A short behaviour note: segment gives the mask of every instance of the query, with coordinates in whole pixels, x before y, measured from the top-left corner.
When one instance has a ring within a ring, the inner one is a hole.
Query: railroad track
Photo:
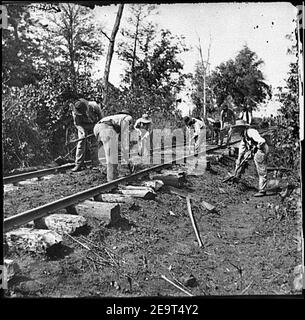
[[[39,178],[52,174],[60,173],[64,173],[67,170],[71,169],[76,165],[73,163],[68,163],[60,166],[56,166],[49,168],[23,173],[15,175],[11,175],[3,177],[3,184],[14,184],[23,181],[35,178]],[[162,148],[156,148],[151,151],[158,151],[164,149]],[[185,146],[181,144],[174,147],[176,148]],[[101,158],[100,161],[104,161],[105,163],[106,158]],[[89,164],[92,162],[90,161],[86,161],[85,164]],[[136,156],[136,152],[130,155],[132,156]],[[164,150],[170,147],[164,147],[165,148]]]
[[[151,172],[169,167],[177,163],[184,163],[188,160],[194,158],[194,154],[193,154],[179,158],[174,157],[174,159],[148,168],[118,179],[100,185],[71,195],[52,202],[26,211],[4,219],[3,225],[3,229],[5,233],[15,228],[17,228],[29,222],[46,216],[57,210],[66,209],[74,206],[84,201],[94,197],[104,192],[106,192],[118,187],[118,186],[146,175]],[[209,154],[215,151],[223,149],[223,147],[208,145],[205,150],[198,155]],[[240,142],[240,138],[228,144],[231,146]],[[269,128],[270,129],[261,131],[262,134],[273,129]],[[32,172],[37,174],[41,174],[43,173]],[[67,164],[65,168],[68,168]]]

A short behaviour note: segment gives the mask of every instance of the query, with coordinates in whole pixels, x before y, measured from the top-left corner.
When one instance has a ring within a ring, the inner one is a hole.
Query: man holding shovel
[[[83,170],[87,145],[86,137],[90,134],[92,134],[94,125],[102,118],[102,112],[100,106],[96,102],[90,101],[83,99],[78,100],[73,107],[72,113],[74,124],[78,131],[78,138],[79,140],[77,144],[76,153],[75,166],[71,171],[75,172]],[[98,150],[98,146],[95,137],[92,137],[91,151],[92,165],[94,167],[99,167]]]
[[[267,171],[266,160],[269,149],[265,139],[260,136],[259,132],[255,129],[251,128],[249,124],[244,120],[237,120],[235,125],[232,126],[232,131],[239,133],[241,138],[241,142],[239,146],[239,151],[238,158],[236,162],[235,172],[233,177],[240,178],[242,171],[243,164],[245,163],[253,156],[259,178],[259,192],[254,195],[256,197],[260,197],[266,195],[267,177]]]

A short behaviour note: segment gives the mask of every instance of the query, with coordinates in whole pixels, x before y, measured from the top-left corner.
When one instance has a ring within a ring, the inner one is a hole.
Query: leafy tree
[[[149,19],[150,15],[156,14],[156,5],[144,4],[134,4],[130,6],[130,13],[127,19],[127,23],[129,24],[129,28],[123,28],[121,33],[125,40],[119,43],[119,48],[118,53],[122,60],[128,63],[130,70],[129,74],[130,78],[130,83],[132,89],[135,76],[135,68],[137,64],[138,60],[148,55],[151,43],[156,36],[156,27]]]
[[[8,28],[2,29],[2,73],[3,83],[11,87],[14,86],[21,87],[26,84],[34,84],[42,78],[39,66],[39,57],[41,53],[39,46],[40,38],[35,31],[35,27],[38,23],[38,20],[31,15],[27,6],[13,5],[7,5],[8,19]]]
[[[140,26],[139,15],[138,11],[135,22],[138,27],[133,35],[134,44],[133,49],[130,49],[130,39],[123,43],[119,53],[123,60],[128,63],[128,67],[126,68],[122,86],[125,98],[125,106],[131,107],[134,113],[135,117],[139,117],[144,111],[152,114],[155,119],[159,118],[162,122],[159,123],[161,126],[165,119],[171,119],[171,122],[175,122],[179,113],[176,109],[176,95],[181,89],[184,83],[185,76],[182,74],[183,64],[178,60],[178,55],[187,50],[183,42],[184,37],[173,36],[169,30],[160,30],[158,36],[157,26],[149,22]]]
[[[37,113],[34,106],[35,102],[35,90],[33,85],[26,85],[21,88],[11,88],[5,85],[4,84],[2,95],[2,129],[3,159],[5,172],[17,167],[26,167],[46,163],[50,158],[50,153],[48,149],[48,141],[46,131],[42,130],[38,126],[36,121],[37,117]]]
[[[68,79],[71,84],[73,92],[78,93],[78,81],[80,75],[90,77],[91,75],[90,71],[92,64],[103,52],[103,44],[101,40],[100,27],[94,25],[91,10],[85,7],[69,3],[59,5],[62,12],[48,15],[48,23],[45,27],[47,32],[44,43],[45,60],[47,59],[49,65],[66,67]]]
[[[208,77],[207,82],[212,89],[216,97],[216,102],[219,107],[227,96],[231,95],[235,104],[237,107],[237,111],[240,111],[245,105],[249,107],[253,110],[257,109],[258,104],[264,102],[266,99],[271,97],[271,87],[267,85],[264,81],[265,80],[262,72],[260,68],[264,62],[257,57],[256,53],[252,51],[246,46],[244,46],[234,59],[222,63],[212,72],[210,77]]]
[[[8,30],[3,38],[5,58],[4,78],[7,85],[21,86],[18,88],[8,88],[3,93],[5,103],[4,110],[6,117],[3,124],[4,158],[7,169],[13,166],[29,166],[53,159],[67,151],[63,148],[68,134],[73,135],[75,130],[72,121],[70,103],[81,97],[102,101],[101,85],[91,80],[91,72],[92,64],[102,52],[102,45],[97,34],[95,26],[91,23],[89,9],[70,4],[63,4],[60,14],[49,14],[43,24],[37,21],[32,20],[27,7],[13,6],[14,19],[18,22],[17,27]],[[30,77],[35,72],[39,73],[40,77]],[[9,50],[14,49],[11,61]],[[18,30],[18,34],[14,38],[12,33]],[[17,60],[19,70],[13,66]],[[16,60],[19,56],[23,57]]]

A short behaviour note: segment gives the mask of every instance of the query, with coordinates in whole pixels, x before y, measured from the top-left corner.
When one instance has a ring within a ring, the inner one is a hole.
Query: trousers
[[[204,142],[205,144],[206,136],[206,129],[204,128],[202,129],[201,129],[199,134],[194,140],[195,144],[194,142],[194,153],[197,157],[199,155],[197,154],[201,151],[201,147]]]
[[[259,191],[265,191],[267,184],[267,155],[269,151],[269,148],[267,144],[265,143],[262,148],[257,151],[254,156],[254,160],[259,178]]]
[[[115,131],[113,127],[103,123],[97,123],[94,128],[93,131],[96,138],[99,143],[99,147],[104,149],[107,167],[107,182],[114,180],[118,178],[118,165],[119,161],[118,160],[119,138],[119,134]]]
[[[261,149],[258,149],[254,156],[254,161],[259,178],[259,191],[265,191],[267,184],[267,155],[269,151],[269,146],[265,143],[262,147]],[[240,177],[244,170],[240,169],[237,173],[237,177]],[[242,159],[238,158],[236,162],[236,169]]]
[[[76,152],[75,159],[75,165],[81,165],[83,164],[85,160],[85,156],[87,148],[89,147],[92,164],[93,166],[97,166],[99,165],[98,152],[98,146],[97,141],[95,137],[90,137],[90,142],[86,141],[89,139],[84,139],[77,142]],[[78,139],[84,138],[87,135],[92,133],[92,128],[84,128],[83,126],[77,125],[76,126],[76,127],[78,131]]]
[[[224,137],[227,136],[227,143],[226,141],[227,145],[229,143],[231,139],[232,131],[231,124],[227,122],[223,124],[225,125],[224,126],[222,130],[220,130],[220,134],[218,135],[220,135],[219,144],[222,145],[223,143]]]

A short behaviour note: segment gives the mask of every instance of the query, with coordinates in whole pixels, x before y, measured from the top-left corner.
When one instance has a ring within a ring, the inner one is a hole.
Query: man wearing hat
[[[241,167],[239,170],[238,168],[241,162],[247,151],[251,151],[254,156],[254,160],[258,174],[259,178],[259,192],[253,195],[257,197],[266,195],[267,175],[267,171],[266,160],[269,149],[265,139],[261,136],[257,130],[253,128],[244,120],[237,120],[235,125],[232,126],[232,131],[240,134],[241,138],[241,142],[239,146],[239,153],[238,158],[236,162],[236,168],[235,170],[237,179],[241,177]]]
[[[195,156],[198,156],[198,153],[201,145],[204,141],[205,135],[205,123],[201,120],[187,116],[186,115],[183,119],[184,122],[187,128],[194,131],[194,134],[190,141],[194,140],[195,154]]]
[[[79,141],[78,140],[76,152],[75,166],[72,170],[73,172],[80,171],[84,168],[85,155],[87,147],[87,140],[85,137],[90,134],[92,134],[94,125],[100,120],[102,116],[102,112],[100,106],[96,102],[92,101],[88,101],[84,99],[79,99],[75,104],[72,109],[72,113],[74,124],[78,131],[78,139],[83,139]],[[93,136],[91,143],[91,149],[92,167],[99,167],[98,153],[98,149],[97,142]]]
[[[148,114],[143,114],[141,118],[137,119],[134,126],[135,130],[139,133],[138,144],[138,155],[140,156],[147,155],[149,151],[150,147],[150,141],[152,130],[152,121],[149,117]]]
[[[119,161],[118,157],[119,145],[119,138],[121,138],[121,147],[122,157],[129,165],[129,126],[132,119],[129,110],[122,110],[116,114],[108,116],[103,118],[95,125],[93,130],[94,134],[101,146],[103,144],[107,166],[107,181],[111,181],[118,178],[118,165]]]

